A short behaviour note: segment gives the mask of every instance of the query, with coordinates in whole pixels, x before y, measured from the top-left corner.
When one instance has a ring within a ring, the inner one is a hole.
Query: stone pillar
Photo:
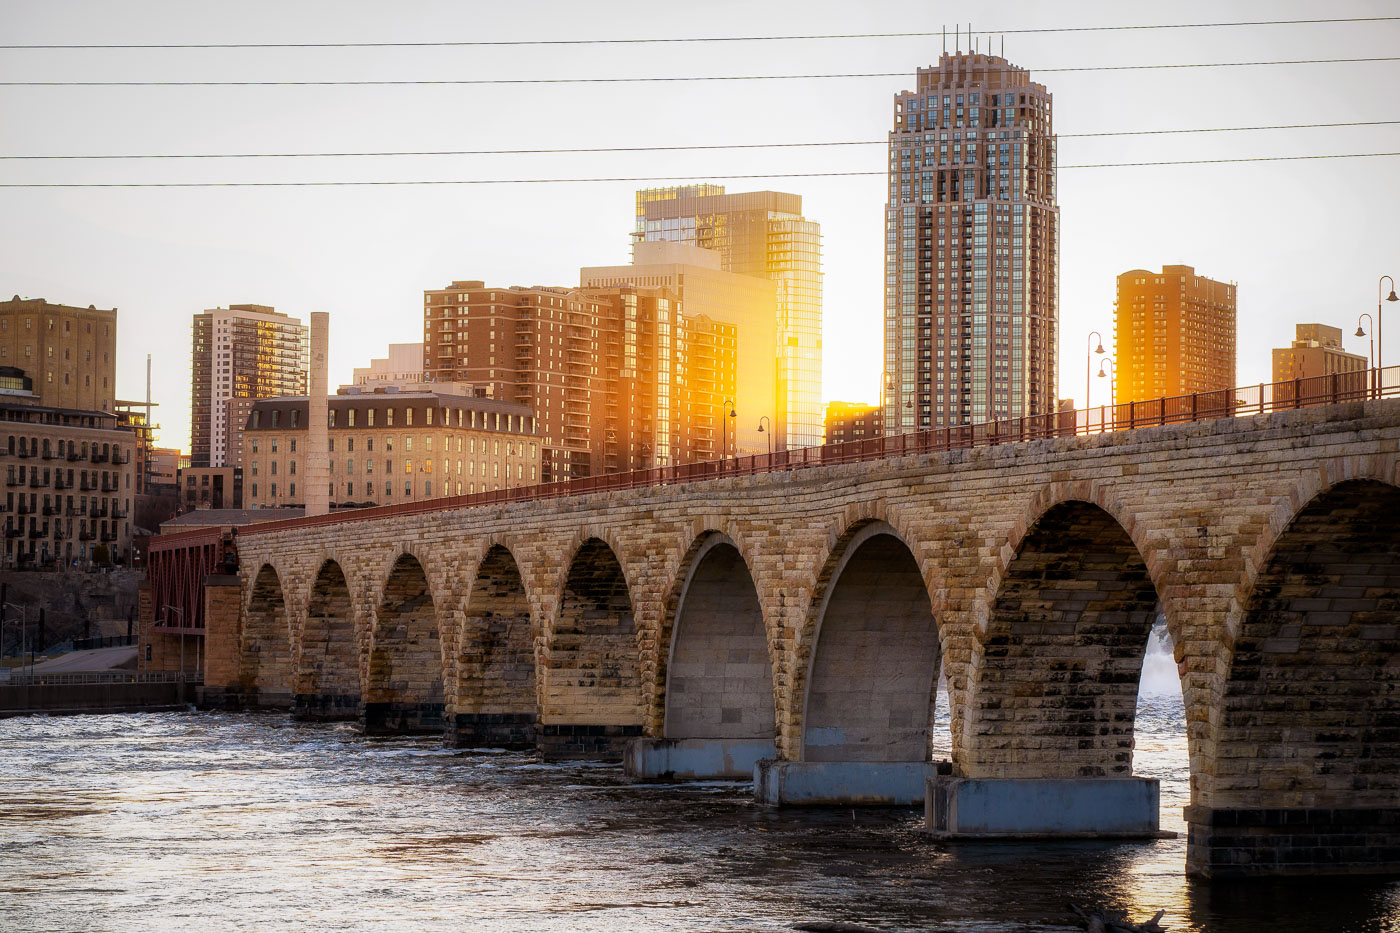
[[[304,473],[304,499],[307,516],[327,514],[330,505],[328,453],[328,312],[312,312],[310,316],[310,369],[308,383],[309,398],[306,449],[303,459]]]
[[[1230,808],[1193,805],[1185,808],[1188,831],[1186,870],[1189,876],[1210,879],[1274,876],[1349,875],[1400,875],[1400,807],[1330,807]]]
[[[204,707],[225,707],[238,705],[242,691],[240,679],[240,629],[239,620],[241,600],[240,578],[236,575],[220,575],[208,575],[205,579],[205,671],[204,684],[199,691],[199,704]]]

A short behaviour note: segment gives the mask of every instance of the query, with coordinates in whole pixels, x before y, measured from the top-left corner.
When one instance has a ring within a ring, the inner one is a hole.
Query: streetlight
[[[1101,362],[1098,375],[1101,378],[1107,375],[1110,379],[1110,408],[1116,404],[1116,361],[1114,357],[1110,356],[1106,356]],[[1111,372],[1105,373],[1105,366],[1111,367]]]
[[[729,420],[736,418],[735,403],[731,397],[724,400],[724,407],[725,411],[721,411],[722,419],[722,444],[721,459],[725,458],[729,456],[726,440],[726,431],[733,431],[728,428]]]
[[[185,631],[183,609],[172,605],[166,604],[162,608],[165,615],[166,627],[169,627],[168,617],[170,610],[178,613],[180,620],[181,637],[180,644],[180,670],[182,676],[185,669],[184,659],[185,643]]]
[[[1359,337],[1364,337],[1368,336],[1361,324],[1361,319],[1364,318],[1370,322],[1372,330],[1374,333],[1375,327],[1375,323],[1374,319],[1370,313],[1365,312],[1358,316],[1358,327],[1354,336]],[[1372,332],[1369,343],[1370,347],[1368,355],[1368,368],[1376,366],[1375,355],[1375,338]]]
[[[768,453],[771,458],[772,451],[772,442],[771,421],[769,416],[760,416],[758,428],[758,432],[767,434],[767,438]],[[768,422],[769,429],[765,432],[764,422]]]
[[[1089,340],[1086,346],[1086,386],[1085,409],[1091,408],[1090,394],[1091,388],[1092,354],[1104,355],[1106,351],[1102,344],[1102,336],[1096,331],[1091,331],[1088,336]],[[1092,349],[1088,348],[1094,344],[1094,338],[1097,338],[1097,346]]]
[[[1383,339],[1382,300],[1381,296],[1384,290],[1382,283],[1388,279],[1392,285],[1389,295],[1385,297],[1384,301],[1393,302],[1400,301],[1400,296],[1396,295],[1394,279],[1388,275],[1382,275],[1378,281],[1378,310],[1375,318],[1376,330],[1376,342],[1379,355],[1376,359],[1375,365],[1378,370],[1383,369],[1383,354],[1384,350]]]
[[[3,610],[9,608],[20,610],[21,616],[21,649],[20,660],[22,669],[24,657],[27,649],[27,612],[25,607],[20,605],[7,602],[0,606],[0,621],[3,621]],[[33,667],[31,660],[31,675]]]

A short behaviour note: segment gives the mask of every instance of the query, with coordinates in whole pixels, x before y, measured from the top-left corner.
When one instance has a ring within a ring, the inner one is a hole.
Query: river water
[[[754,805],[738,784],[627,785],[614,765],[538,763],[531,755],[443,749],[428,739],[365,739],[347,726],[298,724],[283,715],[184,713],[0,720],[0,929],[29,931],[456,931],[785,930],[807,920],[859,922],[882,930],[1034,931],[1073,930],[1067,902],[1122,910],[1141,920],[1163,907],[1171,931],[1400,931],[1400,883],[1376,880],[1198,885],[1183,877],[1185,841],[1180,812],[1188,791],[1181,699],[1169,691],[1140,699],[1136,771],[1162,780],[1163,825],[1182,837],[1154,842],[935,845],[919,835],[920,816],[911,811],[773,810]]]

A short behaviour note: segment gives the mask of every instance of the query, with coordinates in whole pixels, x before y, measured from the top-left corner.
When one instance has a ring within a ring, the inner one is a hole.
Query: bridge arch
[[[776,728],[774,682],[765,621],[749,563],[745,559],[739,544],[726,533],[709,529],[698,536],[687,551],[667,601],[662,630],[665,663],[658,676],[665,739],[773,739]]]
[[[239,645],[240,687],[254,705],[283,707],[291,705],[293,660],[291,634],[286,596],[280,575],[272,564],[264,562],[254,576],[244,614],[244,620]]]
[[[454,744],[482,746],[533,747],[538,707],[534,634],[529,599],[519,565],[512,551],[502,543],[491,543],[479,561],[464,602],[464,611],[457,643],[456,676],[456,701],[450,726]]]
[[[796,669],[794,697],[802,702],[797,758],[804,761],[928,762],[933,712],[941,661],[940,635],[926,584],[912,549],[889,521],[864,520],[847,529],[832,548],[816,582],[805,630],[809,632],[810,653],[805,669]]]
[[[1372,479],[1345,479],[1319,491],[1295,512],[1263,561],[1243,605],[1219,708],[1214,777],[1205,800],[1215,808],[1390,808],[1392,826],[1400,816],[1400,626],[1400,486]],[[1308,824],[1299,834],[1325,834],[1330,828]]]
[[[616,757],[625,738],[641,735],[642,709],[638,641],[631,594],[626,576],[614,548],[600,537],[588,537],[572,552],[563,581],[552,625],[545,634],[540,674],[541,722],[538,741],[543,752],[550,757]]]
[[[437,606],[427,573],[420,559],[405,549],[396,557],[381,588],[370,641],[368,672],[364,705],[364,726],[367,733],[434,733],[442,731],[444,706],[443,665]]]
[[[311,582],[307,598],[307,612],[302,625],[295,682],[295,707],[299,718],[322,720],[353,719],[357,717],[363,697],[361,685],[360,632],[355,617],[349,583],[340,562],[333,558],[324,558]]]
[[[1143,555],[1120,521],[1097,502],[1071,498],[1052,503],[1011,546],[1015,553],[989,585],[991,597],[974,646],[965,716],[963,770],[969,777],[1050,777],[1129,776],[1132,772],[1133,729],[1142,664],[1160,599]]]

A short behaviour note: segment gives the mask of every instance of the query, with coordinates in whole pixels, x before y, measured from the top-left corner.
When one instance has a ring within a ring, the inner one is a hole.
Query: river
[[[773,810],[754,805],[738,784],[628,785],[617,767],[592,763],[544,764],[525,754],[444,749],[426,739],[365,739],[347,726],[299,724],[284,715],[199,713],[21,718],[0,721],[0,929],[30,931],[455,931],[784,930],[801,921],[842,920],[886,930],[1037,931],[1074,930],[1067,902],[1122,910],[1141,920],[1163,907],[1171,931],[1400,931],[1400,882],[1366,881],[1200,884],[1183,877],[1187,771],[1180,693],[1151,694],[1146,677],[1139,711],[1136,771],[1162,780],[1163,828],[1181,831],[1179,839],[1150,842],[934,845],[919,834],[920,814],[896,810]]]

